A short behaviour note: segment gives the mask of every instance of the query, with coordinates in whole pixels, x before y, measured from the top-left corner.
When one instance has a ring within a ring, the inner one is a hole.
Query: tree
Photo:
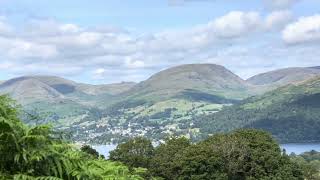
[[[320,179],[320,162],[319,157],[320,159],[320,153],[316,151],[312,150],[313,151],[302,153],[304,154],[298,155],[293,154],[289,156],[292,160],[294,162],[301,168],[305,179],[308,180],[316,180]]]
[[[168,179],[176,179],[178,174],[176,170],[177,166],[176,164],[177,162],[176,160],[180,158],[181,152],[183,151],[191,145],[190,140],[187,140],[189,139],[183,137],[179,138],[174,137],[172,138],[167,138],[164,143],[159,145],[155,150],[154,156],[152,159],[152,165],[149,169],[152,175]]]
[[[118,145],[116,149],[110,152],[110,157],[109,155],[110,160],[117,161],[119,161],[132,168],[134,167],[139,168],[137,167],[148,168],[150,167],[150,160],[153,155],[154,151],[154,148],[151,141],[145,138],[141,137],[137,137],[126,142]]]
[[[215,135],[200,143],[193,145],[186,149],[180,157],[181,158],[175,160],[179,162],[178,169],[179,179],[232,179],[293,179],[301,180],[303,179],[301,171],[286,155],[282,154],[278,144],[272,139],[271,135],[265,132],[257,130],[239,130],[229,134],[225,134]]]
[[[97,159],[98,157],[99,159],[99,155],[100,156],[98,152],[90,146],[88,145],[84,145],[80,148],[81,150],[81,151],[93,156],[93,157]]]

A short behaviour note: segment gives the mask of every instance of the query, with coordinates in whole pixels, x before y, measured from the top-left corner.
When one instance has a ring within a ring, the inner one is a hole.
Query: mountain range
[[[146,80],[139,83],[129,82],[101,85],[92,85],[80,83],[54,76],[24,76],[1,82],[0,87],[0,94],[8,94],[23,106],[24,118],[28,123],[50,123],[59,129],[68,130],[74,134],[75,140],[82,141],[91,141],[95,143],[103,143],[113,141],[119,142],[121,138],[139,135],[143,135],[156,139],[160,139],[168,135],[182,135],[197,139],[212,133],[223,132],[236,128],[254,127],[266,129],[274,133],[277,138],[284,141],[290,141],[294,139],[301,141],[313,140],[319,137],[306,138],[302,134],[300,139],[296,137],[291,139],[270,129],[271,125],[261,126],[269,118],[269,114],[281,114],[274,109],[290,105],[286,102],[277,101],[283,97],[287,101],[287,93],[293,89],[312,89],[306,87],[314,85],[310,82],[317,78],[320,73],[320,67],[303,67],[281,69],[256,75],[246,80],[241,78],[222,66],[213,64],[190,64],[174,67],[157,73]],[[296,92],[294,97],[307,96],[304,90]],[[259,116],[251,112],[262,111],[265,115]],[[238,110],[244,107],[251,107],[250,112],[245,108],[245,112]],[[30,115],[38,117],[35,122]],[[311,91],[316,94],[317,86]],[[308,108],[305,112],[315,111]],[[277,120],[273,118],[272,122],[276,124]],[[308,82],[308,86],[301,84]],[[309,115],[306,112],[303,116]]]
[[[266,130],[272,133],[276,139],[282,142],[318,142],[320,139],[320,77],[318,76],[298,83],[287,85],[261,95],[251,97],[233,106],[225,107],[217,113],[202,117],[198,119],[195,126],[201,129],[201,133],[205,135],[220,132],[227,132],[239,128],[254,128]]]
[[[69,98],[72,99],[72,97],[81,99],[81,95],[87,96],[112,95],[116,95],[128,90],[136,84],[132,82],[124,82],[116,84],[100,85],[92,85],[80,83],[58,77],[52,76],[24,76],[5,81],[0,84],[0,92],[10,94],[13,98],[18,100],[20,103],[25,104],[32,102],[41,100],[52,101],[60,100]]]

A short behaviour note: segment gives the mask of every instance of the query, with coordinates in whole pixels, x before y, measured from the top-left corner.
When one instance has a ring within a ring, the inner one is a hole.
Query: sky
[[[114,83],[124,81],[143,81],[155,73],[168,68],[183,64],[200,63],[210,63],[222,65],[245,79],[257,74],[276,69],[290,67],[299,67],[320,66],[320,0],[314,0],[152,0],[67,0],[0,0],[0,79],[4,80],[25,75],[50,75],[59,76],[80,82],[94,84]]]

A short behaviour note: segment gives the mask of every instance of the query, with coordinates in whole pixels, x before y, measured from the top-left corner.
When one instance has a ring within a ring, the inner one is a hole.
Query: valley
[[[194,141],[202,140],[212,133],[227,132],[240,128],[259,128],[269,131],[281,142],[300,142],[319,141],[320,137],[313,135],[308,136],[307,133],[317,134],[317,128],[320,123],[317,101],[313,101],[320,90],[317,77],[320,73],[320,68],[288,68],[264,73],[245,80],[241,78],[222,66],[211,64],[191,64],[178,66],[162,71],[139,83],[127,82],[105,85],[92,85],[80,83],[53,76],[26,76],[8,80],[0,83],[0,93],[9,95],[22,105],[24,113],[21,115],[26,123],[33,125],[42,124],[50,124],[58,130],[62,130],[71,135],[72,139],[78,142],[95,144],[118,143],[135,136],[143,136],[158,141],[170,136],[184,136]],[[302,132],[302,134],[291,135],[297,131]],[[279,132],[285,127],[286,132]],[[304,131],[307,127],[311,131]]]

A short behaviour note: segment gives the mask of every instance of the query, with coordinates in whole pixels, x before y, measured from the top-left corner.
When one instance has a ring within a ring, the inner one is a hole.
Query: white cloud
[[[300,1],[301,0],[264,0],[267,5],[272,8],[279,9],[286,9],[292,6],[296,3]]]
[[[103,68],[99,68],[93,71],[93,79],[95,79],[100,80],[105,78],[106,70]]]
[[[9,68],[14,67],[14,64],[7,62],[1,62],[0,65],[0,70],[7,70]]]
[[[261,19],[259,13],[255,12],[249,12],[233,11],[224,16],[221,17],[215,20],[211,23],[208,25],[213,28],[213,29],[219,37],[230,38],[237,37],[255,30],[260,27]]]
[[[137,68],[141,68],[145,67],[145,63],[143,61],[139,60],[134,60],[130,57],[127,57],[125,61],[125,63],[126,67],[132,69]]]
[[[97,32],[83,32],[74,34],[70,35],[63,35],[53,36],[43,37],[40,39],[37,40],[44,43],[50,43],[58,45],[59,47],[63,47],[64,48],[65,46],[74,47],[85,47],[97,45],[103,39],[103,35],[101,33]]]
[[[76,33],[80,31],[80,29],[77,25],[71,24],[63,24],[59,26],[59,28],[62,32],[67,33]]]
[[[313,15],[315,16],[303,17],[301,18],[297,21],[293,23],[286,26],[282,33],[282,36],[285,42],[289,44],[295,44],[309,42],[319,42],[320,40],[320,15]]]
[[[283,10],[281,11],[275,11],[270,14],[266,17],[265,24],[266,28],[270,30],[274,29],[278,29],[284,27],[293,17],[291,12],[287,10]]]
[[[101,74],[105,73],[105,69],[101,68],[97,69],[94,71],[94,74]]]
[[[75,44],[76,43],[81,45],[88,46],[93,45],[97,43],[102,39],[102,35],[100,33],[94,32],[84,32],[80,34],[79,35],[74,37]]]
[[[7,35],[12,32],[13,28],[6,22],[6,18],[2,16],[0,16],[0,35]]]
[[[15,63],[17,64],[12,64],[10,67],[10,73],[15,75],[18,76],[35,74],[36,75],[48,75],[67,76],[74,76],[79,75],[79,74],[84,72],[84,71],[83,67],[80,67],[76,65],[72,66],[67,66],[64,64],[60,63],[40,62],[30,62],[32,63],[23,64]]]
[[[58,54],[57,49],[53,46],[49,45],[37,44],[35,43],[22,40],[13,40],[13,42],[10,42],[11,46],[8,52],[7,53],[9,58],[19,59],[28,58],[42,58],[46,59],[47,58],[51,58],[57,55]]]
[[[28,36],[40,37],[44,36],[52,36],[72,34],[80,32],[82,29],[76,25],[75,24],[71,24],[69,23],[63,24],[51,19],[33,19],[28,22],[24,29],[23,35]]]
[[[0,50],[1,56],[5,59],[13,61],[23,61],[26,59],[31,58],[35,58],[36,61],[38,58],[45,59],[49,59],[57,56],[58,52],[55,46],[47,44],[40,44],[35,42],[24,40],[20,38],[12,37],[1,37],[0,35]]]

